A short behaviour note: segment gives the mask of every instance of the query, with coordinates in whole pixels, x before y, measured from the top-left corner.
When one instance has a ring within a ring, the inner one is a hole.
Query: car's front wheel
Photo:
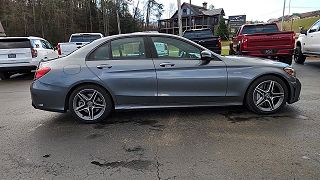
[[[285,105],[288,98],[288,89],[285,83],[279,78],[275,76],[265,76],[258,79],[252,83],[247,92],[246,97],[246,104],[249,109],[254,112],[260,114],[270,114],[274,113],[278,111]]]
[[[113,108],[113,104],[110,95],[102,88],[98,86],[92,85],[84,85],[77,88],[72,92],[70,97],[69,100],[69,108],[72,115],[78,120],[83,123],[95,123],[100,122],[106,119],[107,117],[111,112]]]
[[[301,45],[297,45],[296,50],[295,48],[294,61],[298,64],[304,64],[305,60],[306,60],[306,56],[304,56],[302,52]]]

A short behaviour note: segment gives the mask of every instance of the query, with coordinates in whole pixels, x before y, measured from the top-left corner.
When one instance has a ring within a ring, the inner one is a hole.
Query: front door
[[[151,38],[155,56],[154,61],[157,75],[158,85],[158,98],[160,103],[164,105],[172,104],[187,105],[192,105],[211,104],[219,101],[226,96],[227,82],[227,72],[225,63],[220,60],[207,61],[201,60],[201,48],[187,41],[184,41],[170,37],[156,36]]]
[[[134,106],[143,106],[155,104],[157,99],[157,90],[156,75],[153,62],[146,50],[145,45],[144,37],[133,37],[131,38],[125,38],[113,40],[101,46],[88,56],[86,63],[88,67],[102,80],[104,84],[116,98],[116,104],[118,108]]]
[[[307,36],[305,44],[305,51],[311,53],[319,53],[320,49],[319,51],[320,42],[319,44],[320,34],[320,21],[318,21],[311,27],[307,34]]]

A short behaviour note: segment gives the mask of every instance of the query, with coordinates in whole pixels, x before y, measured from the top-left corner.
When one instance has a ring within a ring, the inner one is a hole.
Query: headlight
[[[296,77],[296,73],[294,69],[291,67],[285,67],[284,70],[289,76]]]

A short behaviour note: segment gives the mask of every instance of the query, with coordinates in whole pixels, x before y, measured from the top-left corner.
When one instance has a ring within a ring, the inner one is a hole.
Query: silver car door
[[[124,38],[113,40],[99,47],[88,56],[86,61],[87,65],[102,81],[107,89],[113,94],[116,99],[116,106],[143,106],[156,104],[157,97],[157,90],[156,75],[152,59],[148,54],[145,47],[145,42],[143,37],[133,37],[131,38]]]
[[[225,97],[227,88],[227,72],[225,63],[222,61],[203,61],[200,56],[201,52],[201,48],[183,40],[161,36],[151,38],[152,42],[154,45],[154,53],[156,57],[154,59],[158,82],[158,94],[159,102],[163,104],[169,103],[187,105],[213,103],[218,102]]]

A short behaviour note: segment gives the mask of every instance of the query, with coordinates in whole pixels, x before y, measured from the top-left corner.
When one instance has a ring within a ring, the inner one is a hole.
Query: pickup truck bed
[[[276,24],[270,24],[243,25],[238,32],[236,37],[233,38],[233,42],[230,45],[230,54],[236,54],[241,55],[252,56],[263,57],[280,61],[288,64],[292,64],[292,58],[294,53],[295,39],[295,35],[294,31],[280,32]]]

